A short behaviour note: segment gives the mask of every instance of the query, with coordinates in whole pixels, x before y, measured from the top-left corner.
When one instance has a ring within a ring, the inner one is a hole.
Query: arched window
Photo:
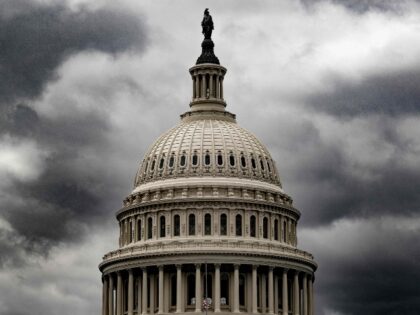
[[[253,214],[250,218],[250,236],[252,237],[256,237],[256,218]]]
[[[211,235],[211,216],[208,212],[205,216],[204,221],[204,229],[205,235]]]
[[[278,225],[278,219],[275,219],[274,222],[274,240],[278,240],[277,241],[279,240]]]
[[[223,213],[222,215],[221,213],[220,220],[220,235],[227,235],[227,215]]]
[[[140,241],[142,236],[141,233],[142,235],[142,222],[143,221],[139,220],[137,222],[137,241]]]
[[[195,216],[194,214],[190,214],[188,218],[189,226],[189,235],[195,235]]]
[[[211,162],[210,155],[211,154],[207,153],[205,155],[205,163],[203,163],[207,166],[209,166]]]
[[[265,169],[263,160],[260,156],[260,165],[263,172]]]
[[[241,164],[244,169],[246,166],[246,160],[244,156],[242,154],[241,159]]]
[[[151,171],[153,171],[154,170],[156,161],[154,160],[153,159],[151,167]]]
[[[268,219],[269,218],[265,217],[263,219],[263,238],[268,238]]]
[[[185,167],[186,165],[186,157],[184,153],[181,157],[180,161],[180,165],[181,167]]]
[[[234,155],[230,155],[229,160],[230,166],[234,167],[235,165],[235,159]]]
[[[145,168],[144,169],[144,173],[146,173],[148,168],[148,161],[146,161]]]
[[[217,158],[217,162],[218,166],[222,166],[223,164],[223,157],[221,153],[218,153]]]
[[[267,158],[266,163],[267,161],[267,167],[269,172],[271,172],[271,167],[270,162]]]
[[[129,223],[129,232],[128,230],[129,234],[129,242],[130,244],[133,240],[132,237],[132,233],[133,225],[131,220]]]
[[[151,239],[153,234],[153,221],[151,217],[149,217],[148,220],[147,231],[148,239]]]
[[[159,169],[162,169],[164,165],[164,160],[165,160],[163,156],[160,160],[159,167]]]
[[[286,221],[283,221],[283,242],[286,242],[287,240],[287,225]]]
[[[180,217],[179,215],[175,215],[174,218],[174,236],[180,236]]]
[[[237,214],[235,219],[236,227],[236,236],[242,236],[242,216],[239,214]]]
[[[196,153],[195,152],[192,158],[192,164],[193,166],[197,166],[198,164],[198,157]]]
[[[169,166],[171,169],[174,165],[174,156],[171,156],[169,160]]]
[[[166,222],[165,216],[161,216],[160,219],[160,237],[165,237],[165,228],[166,223],[165,220]]]
[[[257,168],[256,167],[256,163],[254,158],[252,156],[251,160],[251,164],[253,169]]]

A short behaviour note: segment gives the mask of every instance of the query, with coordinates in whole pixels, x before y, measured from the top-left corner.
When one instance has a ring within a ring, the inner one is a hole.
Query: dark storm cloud
[[[100,9],[93,12],[83,8],[74,11],[62,5],[44,5],[21,1],[2,1],[1,7],[3,14],[0,14],[0,71],[2,79],[0,83],[0,102],[9,102],[21,97],[25,98],[38,96],[46,82],[54,78],[56,69],[65,58],[76,52],[84,50],[98,50],[110,53],[117,53],[135,47],[139,48],[143,46],[145,34],[139,18],[122,11],[111,9]]]
[[[420,267],[420,249],[417,245],[420,241],[419,225],[411,227],[407,222],[410,216],[404,218],[398,215],[384,219],[380,218],[368,221],[358,220],[348,223],[339,224],[334,230],[338,234],[334,240],[326,238],[322,241],[329,243],[324,249],[314,244],[314,249],[318,250],[317,257],[320,267],[317,273],[316,290],[320,298],[318,302],[344,314],[417,314],[420,307],[420,288],[418,284],[420,280],[420,275],[417,271]],[[416,216],[411,218],[414,223],[420,218]],[[350,224],[351,228],[347,228],[345,224]]]
[[[420,113],[420,69],[414,69],[410,71],[403,71],[395,73],[383,73],[375,75],[371,75],[356,83],[346,79],[337,77],[328,79],[332,92],[321,93],[307,96],[306,103],[318,110],[324,111],[336,116],[354,116],[365,115],[373,113],[379,113],[387,115],[403,115]]]
[[[44,5],[21,1],[7,1],[1,3],[0,24],[0,69],[2,78],[0,82],[0,136],[8,135],[23,141],[35,141],[42,150],[48,153],[45,168],[36,180],[24,181],[14,178],[8,186],[1,191],[2,199],[0,203],[1,215],[12,227],[12,232],[0,229],[0,257],[8,257],[0,260],[0,267],[9,264],[20,265],[26,260],[24,252],[46,255],[50,247],[61,242],[80,240],[89,224],[102,224],[113,216],[99,214],[114,212],[120,204],[112,201],[122,197],[118,181],[112,178],[113,170],[107,171],[102,161],[109,145],[106,135],[110,128],[109,117],[103,111],[95,110],[79,112],[73,110],[72,115],[57,118],[40,117],[30,104],[41,95],[47,83],[57,78],[56,70],[70,55],[89,50],[100,51],[114,55],[132,49],[141,52],[145,46],[145,28],[139,18],[124,11],[107,8],[92,11],[82,8],[74,11],[62,5]],[[95,158],[86,156],[86,150],[96,153]],[[63,104],[71,109],[75,104]],[[102,196],[108,196],[106,202]]]

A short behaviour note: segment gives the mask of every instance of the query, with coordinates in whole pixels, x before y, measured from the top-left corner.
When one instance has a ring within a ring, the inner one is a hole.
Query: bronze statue
[[[211,39],[212,29],[213,31],[214,27],[211,15],[209,14],[209,10],[207,7],[204,12],[204,16],[201,24],[202,26],[202,32],[204,35],[205,39]]]

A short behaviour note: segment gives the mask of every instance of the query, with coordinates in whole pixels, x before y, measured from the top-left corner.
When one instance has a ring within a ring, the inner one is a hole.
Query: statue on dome
[[[202,32],[204,35],[205,39],[211,39],[212,29],[213,31],[214,27],[211,15],[209,14],[209,10],[207,7],[204,12],[204,16],[201,24],[202,26]]]

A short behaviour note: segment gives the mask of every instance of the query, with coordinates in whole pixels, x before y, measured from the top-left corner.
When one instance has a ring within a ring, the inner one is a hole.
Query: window
[[[166,223],[165,216],[161,216],[160,219],[160,237],[165,237],[165,227]]]
[[[279,237],[278,228],[278,219],[275,219],[274,224],[274,239],[278,241]]]
[[[129,242],[130,244],[133,240],[132,237],[132,233],[133,225],[131,220],[129,223],[129,232],[128,230],[129,234]]]
[[[235,224],[236,222],[236,236],[242,236],[242,217],[239,213],[237,216],[236,214]]]
[[[148,164],[148,160],[145,165],[144,172],[145,174],[147,172]]]
[[[221,274],[220,281],[221,283],[220,282],[221,295],[220,293],[221,299],[221,305],[229,305],[229,274],[224,272],[222,273]]]
[[[171,169],[174,165],[174,160],[175,160],[174,156],[171,156],[169,160],[169,166]]]
[[[227,215],[225,214],[221,214],[220,219],[220,235],[227,235]]]
[[[239,279],[239,303],[241,306],[245,306],[245,276],[242,274],[240,274]],[[268,305],[268,304],[269,303],[265,304]]]
[[[152,232],[154,231],[152,231],[153,227],[153,221],[151,217],[149,217],[148,220],[148,226],[147,231],[148,239],[151,239],[153,234]]]
[[[179,215],[175,215],[174,218],[174,236],[180,236],[180,217]]]
[[[241,156],[241,163],[242,167],[244,167],[245,169],[246,165],[246,160],[244,156]]]
[[[253,169],[257,168],[256,167],[256,163],[254,158],[252,156],[251,160],[251,164]]]
[[[265,217],[263,219],[263,237],[267,239],[268,237],[268,219],[269,218]]]
[[[192,164],[193,166],[197,166],[198,164],[198,157],[196,153],[195,152],[192,158]]]
[[[222,166],[223,164],[223,157],[221,153],[220,152],[217,156],[217,162],[218,166]]]
[[[187,305],[195,305],[195,303],[199,303],[200,302],[195,299],[195,282],[196,282],[194,274],[188,274],[187,279]]]
[[[170,279],[171,284],[170,290],[171,288],[171,292],[170,305],[172,306],[176,306],[176,300],[177,293],[176,295],[177,289],[177,282],[176,275],[172,275]]]
[[[211,216],[208,212],[205,216],[204,221],[204,229],[205,235],[211,235]]]
[[[252,237],[256,237],[256,218],[253,214],[250,218],[250,236]]]
[[[164,159],[163,156],[160,160],[159,167],[159,169],[162,169],[164,165]]]
[[[260,156],[260,165],[262,170],[264,171],[265,169],[263,160]]]
[[[142,228],[142,222],[143,221],[139,220],[137,222],[137,241],[140,241],[141,240]]]
[[[182,155],[180,161],[180,165],[181,167],[185,167],[186,165],[186,156],[184,155]]]
[[[152,163],[151,167],[151,171],[153,171],[155,167],[155,162],[157,161],[153,160]]]
[[[286,221],[283,221],[283,242],[286,242],[287,232],[287,225]]]
[[[267,158],[266,163],[267,161],[267,167],[269,172],[271,172],[271,168],[269,160]]]
[[[194,214],[190,214],[188,218],[189,228],[189,235],[195,235],[195,216]]]
[[[210,165],[211,161],[210,162],[210,157],[209,153],[206,153],[205,158],[205,165],[208,166]]]
[[[234,167],[235,165],[235,157],[232,155],[230,155],[229,160],[230,166]]]

